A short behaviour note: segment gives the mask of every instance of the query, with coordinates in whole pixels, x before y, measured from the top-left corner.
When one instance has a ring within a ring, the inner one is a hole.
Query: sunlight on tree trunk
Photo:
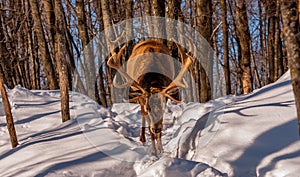
[[[9,132],[11,143],[12,148],[15,148],[18,144],[17,136],[14,125],[13,116],[12,116],[10,104],[8,98],[5,87],[3,82],[2,75],[1,73],[0,75],[0,85],[2,100],[6,116],[7,126]]]
[[[210,45],[212,44],[211,39],[210,40],[212,33],[212,1],[210,0],[198,0],[200,1],[196,1],[196,9],[197,19],[196,17],[197,25],[197,29],[202,36],[207,40]],[[201,81],[199,85],[200,91],[200,102],[206,102],[210,100],[212,98],[211,93],[211,88],[208,77],[204,68],[200,63],[200,68],[199,66],[198,70],[200,73],[200,79]]]
[[[55,0],[55,9],[56,19],[55,17],[56,25],[55,45],[57,51],[56,55],[57,65],[59,72],[60,97],[61,99],[61,108],[62,122],[64,122],[70,120],[69,101],[69,91],[68,72],[66,58],[66,54],[65,35],[64,31],[65,29],[64,15],[62,14],[63,10],[62,4],[61,0]]]
[[[223,67],[225,78],[226,96],[227,95],[231,94],[231,87],[230,70],[229,56],[228,38],[228,30],[227,13],[227,5],[226,0],[221,0],[220,2],[222,9],[222,30],[224,38],[223,41],[224,49],[223,59],[224,57],[224,65]]]
[[[287,2],[283,2],[281,8],[282,12],[282,16],[284,28],[285,43],[287,50],[287,56],[288,58],[292,82],[296,105],[297,111],[299,136],[300,134],[300,41],[299,36],[300,38],[299,27],[299,18],[297,10],[299,4],[297,4],[298,0],[292,0]]]
[[[37,37],[39,45],[39,49],[41,53],[41,55],[43,66],[44,71],[47,78],[49,89],[54,90],[59,88],[57,79],[53,64],[51,58],[50,54],[45,35],[45,31],[44,31],[42,23],[40,17],[41,19],[41,13],[39,9],[39,2],[36,0],[29,0],[32,12],[32,16],[34,20],[34,27]]]
[[[250,51],[251,39],[250,33],[248,25],[247,11],[247,7],[245,1],[243,0],[237,0],[236,3],[237,19],[238,17],[237,25],[237,29],[240,41],[241,49],[241,61],[242,77],[242,81],[243,93],[246,94],[252,92],[253,88],[253,81],[251,71],[251,55]]]

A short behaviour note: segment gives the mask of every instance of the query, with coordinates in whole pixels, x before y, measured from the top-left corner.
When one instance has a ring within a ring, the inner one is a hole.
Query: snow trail
[[[140,176],[156,176],[160,177],[175,176],[244,176],[271,176],[278,177],[287,176],[296,177],[300,172],[298,165],[300,161],[300,144],[297,132],[297,120],[289,73],[285,73],[277,82],[257,90],[250,94],[242,96],[228,96],[214,100],[204,104],[197,103],[177,104],[168,101],[164,118],[163,143],[165,152],[158,157],[150,156],[150,141],[144,146],[138,141],[141,122],[141,117],[139,105],[126,103],[115,104],[109,109],[103,108],[87,97],[78,93],[71,93],[71,114],[72,120],[62,124],[60,116],[60,106],[59,91],[30,91],[18,86],[8,92],[11,104],[20,145],[14,149],[10,149],[9,139],[2,107],[0,107],[0,176]]]

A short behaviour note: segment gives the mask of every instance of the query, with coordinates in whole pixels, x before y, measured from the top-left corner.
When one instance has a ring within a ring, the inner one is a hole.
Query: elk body
[[[177,94],[179,86],[185,88],[186,86],[182,81],[184,73],[186,72],[189,66],[193,63],[193,59],[184,52],[180,46],[176,44],[181,58],[182,67],[177,76],[175,76],[174,63],[172,59],[170,59],[170,52],[166,45],[164,45],[161,41],[155,40],[145,40],[135,45],[130,56],[127,61],[126,66],[126,71],[122,68],[120,59],[125,49],[124,45],[117,54],[112,50],[112,55],[108,61],[108,65],[118,71],[125,81],[120,85],[114,78],[113,85],[118,88],[130,87],[129,92],[129,102],[136,102],[141,105],[142,125],[140,137],[140,141],[144,143],[146,142],[145,131],[147,122],[149,126],[149,130],[152,144],[152,154],[155,154],[163,152],[162,142],[161,140],[163,125],[163,116],[167,98],[168,98],[176,102],[182,102],[173,96]]]

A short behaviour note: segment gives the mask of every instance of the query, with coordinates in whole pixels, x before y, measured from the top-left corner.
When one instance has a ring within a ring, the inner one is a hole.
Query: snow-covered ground
[[[3,109],[0,109],[0,177],[17,176],[29,177],[34,176],[107,176],[111,177],[148,176],[184,177],[193,176],[238,176],[243,177],[264,176],[281,177],[285,176],[294,177],[300,176],[300,143],[298,133],[296,112],[289,74],[285,74],[280,80],[275,83],[255,91],[251,94],[237,97],[233,96],[228,96],[203,104],[198,103],[174,104],[169,101],[164,119],[163,141],[164,153],[157,157],[150,154],[150,141],[144,147],[138,140],[141,122],[141,117],[139,106],[135,104],[116,104],[107,110],[97,105],[87,97],[78,93],[71,93],[71,114],[72,120],[61,124],[59,91],[31,91],[18,87],[8,91],[20,146],[11,150]]]

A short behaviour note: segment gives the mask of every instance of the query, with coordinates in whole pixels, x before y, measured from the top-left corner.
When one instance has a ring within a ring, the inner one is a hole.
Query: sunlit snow
[[[138,104],[118,103],[107,109],[98,105],[86,96],[76,93],[70,93],[71,105],[71,120],[61,124],[59,91],[30,91],[18,86],[8,92],[20,145],[14,149],[11,148],[2,105],[0,112],[0,177],[17,176],[106,176],[139,176],[184,177],[229,176],[240,176],[244,177],[263,176],[281,177],[286,176],[295,177],[300,174],[300,143],[298,133],[296,110],[289,73],[287,73],[275,83],[254,91],[250,94],[242,96],[228,96],[217,99],[204,104],[196,103],[187,103],[177,104],[168,102],[164,118],[164,127],[162,140],[164,148],[164,153],[157,156],[151,155],[149,134],[145,147],[139,141],[139,134],[141,122],[141,114]]]

